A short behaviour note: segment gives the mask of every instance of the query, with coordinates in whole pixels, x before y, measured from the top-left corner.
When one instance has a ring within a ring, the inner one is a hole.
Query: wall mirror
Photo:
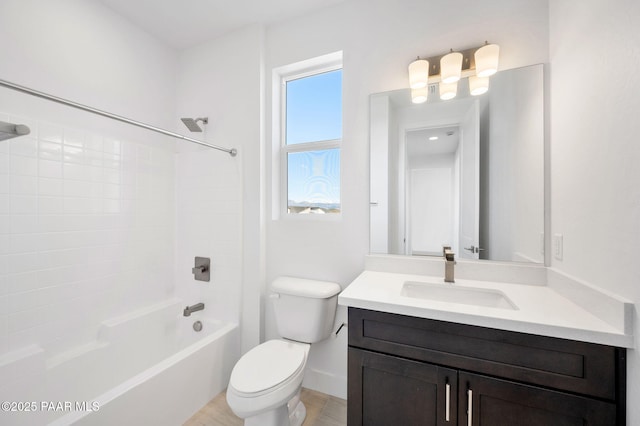
[[[422,104],[412,104],[409,89],[373,94],[370,98],[370,168],[371,172],[370,215],[370,252],[419,256],[442,255],[442,245],[452,246],[457,258],[544,263],[544,90],[543,64],[498,72],[491,77],[489,91],[481,96],[469,96],[467,79],[460,80],[456,98],[446,101],[439,100],[437,84],[430,85],[428,101]]]

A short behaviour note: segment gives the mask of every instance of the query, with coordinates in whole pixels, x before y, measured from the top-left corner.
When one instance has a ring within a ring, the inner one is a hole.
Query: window
[[[331,65],[325,64],[291,72],[287,74],[280,74],[282,91],[280,99],[282,115],[280,141],[280,160],[282,181],[280,187],[282,209],[289,215],[320,214],[335,214],[341,212],[340,187],[340,146],[342,138],[342,67],[334,61]]]

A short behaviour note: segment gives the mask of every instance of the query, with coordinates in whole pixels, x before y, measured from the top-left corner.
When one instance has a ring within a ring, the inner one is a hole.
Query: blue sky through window
[[[288,81],[286,88],[286,144],[290,145],[303,143],[336,140],[342,139],[342,70],[337,70]],[[289,206],[296,205],[322,206],[323,208],[340,209],[340,150],[337,148],[327,149],[288,153],[287,157],[288,175],[288,194]]]
[[[286,97],[286,144],[289,145],[308,142],[341,139],[342,135],[342,70],[336,70],[298,79],[287,82]]]

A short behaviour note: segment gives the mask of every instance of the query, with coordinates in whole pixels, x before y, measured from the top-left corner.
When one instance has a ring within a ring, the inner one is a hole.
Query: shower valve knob
[[[192,273],[195,274],[199,273],[201,274],[207,271],[208,268],[205,266],[198,266],[193,268],[192,269]]]
[[[210,258],[199,257],[195,257],[194,263],[194,267],[192,269],[192,274],[194,275],[194,279],[199,281],[203,281],[207,282],[210,281]]]

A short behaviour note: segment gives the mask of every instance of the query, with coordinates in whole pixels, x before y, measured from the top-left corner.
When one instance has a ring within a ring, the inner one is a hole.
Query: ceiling
[[[406,136],[407,148],[407,155],[409,158],[413,157],[435,155],[452,154],[457,150],[459,141],[459,130],[457,126],[450,126],[446,127],[431,128],[408,131]],[[435,140],[429,140],[430,136],[439,138]]]
[[[258,23],[268,24],[305,14],[346,0],[97,0],[147,32],[174,48],[183,49],[221,36],[225,34],[248,25]]]

